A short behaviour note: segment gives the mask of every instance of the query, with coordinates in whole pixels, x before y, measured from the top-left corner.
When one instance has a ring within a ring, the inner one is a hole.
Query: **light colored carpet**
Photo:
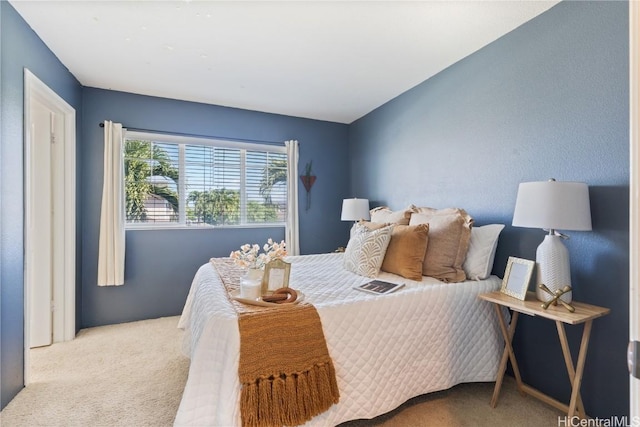
[[[517,392],[515,381],[512,377],[505,377],[497,407],[492,409],[489,403],[493,393],[494,383],[477,383],[461,384],[447,390],[417,397],[406,402],[395,410],[371,420],[359,420],[343,423],[339,427],[505,427],[556,427],[569,424],[559,424],[559,416],[565,422],[563,413],[531,397],[523,397]]]
[[[0,414],[0,424],[4,427],[60,426],[105,427],[159,427],[172,425],[187,377],[189,360],[180,353],[181,333],[177,328],[178,317],[163,318],[81,330],[74,341],[32,350],[32,381]],[[515,383],[512,378],[506,378],[497,408],[493,409],[489,406],[494,383],[462,384],[449,390],[418,397],[409,401],[394,411],[371,420],[361,420],[344,423],[340,427],[473,426],[557,426],[560,412],[532,398],[520,396],[515,390]]]
[[[178,317],[170,317],[81,330],[73,341],[31,350],[32,369],[31,374],[32,382],[17,395],[0,414],[1,427],[62,426],[103,426],[107,427],[168,426],[172,424],[180,401],[188,373],[189,359],[180,353],[181,331],[177,329]]]

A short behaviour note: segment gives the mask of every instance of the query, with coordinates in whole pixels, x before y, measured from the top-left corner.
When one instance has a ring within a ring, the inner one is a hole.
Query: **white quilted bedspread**
[[[334,362],[340,394],[340,402],[304,425],[313,426],[333,426],[348,420],[374,417],[390,411],[415,396],[452,387],[457,384],[467,382],[495,381],[503,343],[494,310],[489,303],[478,300],[478,294],[499,289],[502,280],[492,275],[488,280],[457,283],[443,283],[427,276],[419,283],[382,271],[378,279],[394,282],[404,282],[407,286],[389,295],[372,295],[352,288],[371,279],[350,273],[342,268],[342,253],[291,257],[287,260],[292,262],[290,287],[303,292],[306,300],[314,304],[320,316],[329,352]],[[214,268],[208,262],[196,272],[179,325],[185,332],[185,351],[191,358],[190,372],[175,422],[175,426],[240,426],[239,404],[240,386],[238,379],[239,337],[236,315],[227,297]],[[286,335],[286,325],[273,325],[282,328]]]

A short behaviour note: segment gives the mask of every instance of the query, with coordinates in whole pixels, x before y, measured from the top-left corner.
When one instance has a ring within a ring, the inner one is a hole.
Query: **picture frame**
[[[500,291],[519,300],[525,300],[527,292],[535,264],[535,261],[509,256]]]
[[[265,269],[262,281],[262,294],[265,295],[271,293],[276,290],[282,288],[288,288],[289,282],[291,264],[280,259],[276,259],[265,265]]]

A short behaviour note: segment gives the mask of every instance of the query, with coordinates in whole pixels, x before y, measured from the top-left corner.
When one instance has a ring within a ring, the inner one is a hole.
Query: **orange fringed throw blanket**
[[[239,317],[240,345],[239,377],[241,385],[241,411],[242,425],[248,427],[294,426],[302,424],[316,415],[325,411],[340,399],[333,363],[328,352],[318,313],[313,305],[303,303],[271,308],[249,306],[232,300]],[[213,258],[211,261],[229,292],[238,289],[243,271],[228,258]]]

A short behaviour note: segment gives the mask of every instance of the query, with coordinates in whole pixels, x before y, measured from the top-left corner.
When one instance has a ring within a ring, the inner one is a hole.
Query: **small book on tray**
[[[404,286],[404,284],[399,284],[387,282],[379,280],[374,280],[364,284],[354,287],[355,289],[375,294],[387,294],[395,291],[400,288]]]

